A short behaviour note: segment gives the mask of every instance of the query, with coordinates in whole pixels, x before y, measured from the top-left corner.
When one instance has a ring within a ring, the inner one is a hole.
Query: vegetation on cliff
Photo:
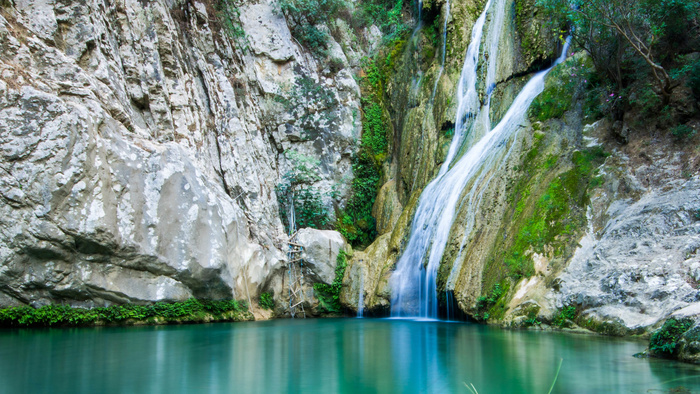
[[[296,228],[310,227],[315,228],[323,228],[329,221],[328,211],[323,204],[320,191],[312,184],[320,178],[318,171],[319,160],[304,155],[295,151],[288,151],[286,155],[292,167],[284,174],[281,181],[276,187],[280,216],[287,231],[294,231],[290,227],[290,214],[293,209]]]
[[[343,279],[347,265],[347,255],[342,249],[338,254],[336,260],[337,265],[335,271],[336,276],[331,284],[319,283],[314,283],[313,287],[322,309],[329,313],[336,313],[340,312],[342,307],[340,303],[340,294]]]
[[[615,120],[622,120],[626,111],[641,111],[648,117],[657,118],[666,130],[681,125],[692,128],[688,121],[692,115],[685,109],[679,109],[672,98],[678,88],[684,86],[692,90],[697,102],[700,76],[700,3],[693,0],[637,0],[631,1],[617,0],[570,1],[565,0],[540,0],[539,4],[551,14],[555,30],[570,31],[577,46],[583,49],[590,55],[597,74],[588,79],[588,105],[595,117],[610,116]],[[697,115],[700,110],[696,102],[693,112]],[[684,128],[685,133],[675,133],[687,136],[691,134]]]
[[[253,316],[249,311],[246,303],[234,300],[198,300],[193,298],[186,301],[173,303],[159,302],[149,305],[124,304],[88,309],[53,304],[35,308],[29,306],[0,309],[0,327],[49,327],[72,326],[85,326],[119,324],[155,324],[253,320]]]

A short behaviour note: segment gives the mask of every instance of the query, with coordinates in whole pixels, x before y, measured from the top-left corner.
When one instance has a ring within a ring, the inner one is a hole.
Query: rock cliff
[[[114,303],[182,300],[190,297],[254,299],[262,289],[272,290],[273,277],[283,272],[287,239],[280,218],[275,187],[291,165],[287,153],[294,152],[319,160],[317,187],[324,194],[323,204],[332,209],[347,194],[350,156],[359,133],[359,89],[351,73],[363,53],[361,47],[330,39],[330,55],[335,61],[332,71],[327,59],[312,55],[294,39],[277,5],[268,1],[248,2],[222,9],[211,1],[18,1],[0,2],[0,305],[64,303],[88,306]],[[324,97],[302,90],[310,82]]]

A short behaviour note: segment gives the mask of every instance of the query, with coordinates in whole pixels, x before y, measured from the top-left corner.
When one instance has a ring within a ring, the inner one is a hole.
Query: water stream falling
[[[437,176],[422,192],[411,227],[410,238],[391,279],[392,292],[391,315],[397,317],[437,318],[438,307],[436,285],[437,272],[460,201],[460,197],[466,186],[471,185],[463,203],[470,204],[473,211],[478,204],[484,189],[483,184],[489,182],[511,152],[513,144],[509,143],[520,128],[528,108],[534,98],[544,90],[544,77],[551,68],[535,74],[523,88],[499,123],[492,129],[489,115],[491,94],[495,85],[499,42],[504,22],[505,0],[489,0],[473,27],[471,39],[457,89],[458,105],[455,123],[455,133],[445,161],[441,167]],[[483,31],[488,12],[490,14],[490,22],[485,41],[486,75],[484,79],[486,97],[482,106],[477,90],[479,57]],[[552,67],[564,60],[569,42],[568,39],[561,55]],[[456,162],[452,163],[463,146],[470,147]],[[468,220],[465,235],[471,232],[474,221]],[[454,284],[455,266],[448,280]],[[490,11],[493,2],[495,6]]]
[[[363,282],[364,280],[364,276],[361,271],[360,276],[359,293],[358,297],[357,316],[359,318],[363,318],[364,316],[364,286]]]

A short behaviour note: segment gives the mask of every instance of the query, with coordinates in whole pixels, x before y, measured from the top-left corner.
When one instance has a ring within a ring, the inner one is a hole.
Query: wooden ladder
[[[296,318],[298,314],[306,318],[303,302],[305,301],[303,290],[304,277],[303,272],[304,267],[303,252],[303,246],[295,242],[296,232],[290,238],[288,242],[288,249],[287,253],[288,267],[289,293],[289,313],[291,318]]]

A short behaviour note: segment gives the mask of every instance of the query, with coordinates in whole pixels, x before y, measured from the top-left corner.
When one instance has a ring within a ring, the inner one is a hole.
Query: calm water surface
[[[564,362],[553,392],[559,393],[661,393],[680,386],[700,394],[700,367],[660,360],[636,359],[631,356],[645,348],[644,342],[572,334],[501,330],[465,323],[423,322],[377,319],[310,319],[181,326],[23,330],[0,330],[0,393],[391,393],[469,393],[463,383],[472,383],[481,394],[506,393],[548,393],[560,359]]]

